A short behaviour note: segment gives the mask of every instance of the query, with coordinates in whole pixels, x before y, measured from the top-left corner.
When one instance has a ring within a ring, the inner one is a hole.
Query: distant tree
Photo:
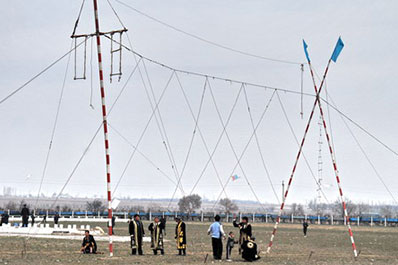
[[[232,201],[228,198],[222,198],[224,199],[220,199],[219,203],[224,209],[225,213],[230,213],[238,210],[238,206]]]
[[[334,203],[334,205],[333,210],[334,214],[339,216],[344,217],[344,211],[342,203],[339,198]],[[350,200],[346,198],[345,199],[348,217],[355,213],[357,206]]]
[[[9,210],[19,210],[21,209],[17,209],[17,204],[13,201],[9,201],[6,205],[5,203],[4,209]]]
[[[355,209],[355,213],[357,216],[361,216],[361,215],[370,211],[370,206],[367,204],[361,203],[357,203]]]
[[[380,212],[381,215],[386,218],[390,218],[393,217],[394,213],[394,208],[390,205],[385,205],[381,207]]]
[[[304,210],[302,205],[301,204],[293,203],[291,207],[290,215],[291,214],[296,215],[296,216],[300,215],[304,215]]]
[[[86,207],[88,211],[98,212],[99,211],[103,211],[105,209],[105,205],[104,207],[103,204],[101,200],[97,199],[94,200],[90,202],[91,201],[87,201],[86,203]]]
[[[63,205],[61,209],[62,212],[71,212],[72,210],[72,208],[71,207],[67,205]]]
[[[178,203],[179,209],[180,212],[184,212],[188,213],[188,215],[195,212],[196,209],[200,208],[202,203],[201,198],[200,196],[196,194],[191,194],[193,195],[184,196],[180,199]]]

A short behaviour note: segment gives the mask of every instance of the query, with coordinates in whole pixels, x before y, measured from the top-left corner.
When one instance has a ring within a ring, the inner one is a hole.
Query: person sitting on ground
[[[95,240],[93,236],[91,234],[90,236],[89,230],[86,230],[85,232],[85,236],[83,239],[82,246],[80,251],[84,254],[95,254],[97,251],[97,245]]]
[[[234,245],[238,243],[238,242],[239,241],[235,240],[235,236],[233,232],[231,232],[233,231],[229,232],[226,247],[226,260],[230,262],[231,261],[232,261],[231,257],[232,249],[234,246]]]
[[[257,245],[255,242],[255,238],[253,237],[252,237],[247,240],[243,242],[242,247],[242,258],[246,261],[252,262],[257,260],[261,258],[258,256]]]

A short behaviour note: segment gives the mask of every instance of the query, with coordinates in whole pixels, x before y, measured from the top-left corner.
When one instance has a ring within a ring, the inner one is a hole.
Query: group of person
[[[222,238],[227,239],[226,246],[226,260],[231,261],[232,250],[235,244],[239,245],[238,250],[244,260],[249,261],[255,261],[259,259],[257,248],[257,244],[255,243],[255,239],[252,234],[252,227],[247,217],[243,217],[241,222],[233,221],[233,226],[239,228],[239,238],[237,241],[233,232],[229,232],[227,237],[220,221],[221,219],[219,215],[215,215],[215,222],[211,224],[207,232],[212,238],[213,258],[221,261],[222,257],[223,247]],[[151,248],[154,255],[165,255],[164,244],[164,238],[166,235],[166,220],[163,218],[155,217],[148,227],[151,237]],[[131,252],[132,255],[143,255],[143,240],[145,233],[145,227],[137,213],[129,222],[129,228]],[[186,226],[180,217],[176,217],[175,237],[178,255],[186,256],[186,247],[187,243],[186,234]],[[93,236],[86,229],[82,244],[81,252],[86,254],[91,253],[97,253],[97,245]]]
[[[226,246],[226,261],[232,261],[231,256],[234,245],[236,244],[240,245],[238,250],[243,259],[247,261],[255,261],[260,259],[257,249],[257,244],[255,243],[255,239],[252,234],[252,228],[247,217],[243,217],[241,222],[233,221],[233,226],[239,228],[239,238],[237,241],[235,238],[234,232],[230,231],[227,238],[226,234],[220,221],[221,219],[219,215],[214,216],[215,221],[210,225],[208,231],[208,235],[211,235],[212,240],[213,258],[217,260],[221,261],[222,259],[223,246],[222,239],[227,239]]]
[[[151,248],[154,255],[160,254],[163,255],[165,254],[164,247],[164,238],[166,235],[166,220],[163,218],[155,217],[152,223],[147,227],[151,234]],[[131,252],[132,255],[143,255],[143,238],[145,234],[145,229],[143,224],[138,213],[129,221],[129,228]],[[175,237],[178,255],[186,256],[186,225],[179,216],[175,218],[176,224],[175,233]],[[90,235],[88,230],[86,230],[85,235],[83,239],[82,246],[80,251],[85,254],[93,254],[97,253],[97,246],[94,237]]]

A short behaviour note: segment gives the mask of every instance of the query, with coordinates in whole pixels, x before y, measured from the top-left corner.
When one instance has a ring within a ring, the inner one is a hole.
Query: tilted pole
[[[96,32],[95,33],[97,45],[98,63],[99,70],[100,88],[102,105],[103,125],[105,145],[106,170],[107,186],[108,213],[108,223],[109,245],[109,253],[111,257],[113,256],[112,229],[112,218],[111,195],[111,190],[110,181],[111,183],[110,174],[110,158],[109,149],[108,130],[107,117],[105,97],[105,91],[103,77],[102,58],[100,37],[100,33],[98,13],[98,9],[97,0],[93,0],[94,6],[95,24],[95,28]]]
[[[351,226],[347,210],[347,206],[343,196],[339,174],[335,157],[332,144],[331,143],[331,139],[328,132],[326,123],[322,106],[319,97],[319,95],[315,80],[314,74],[312,68],[311,61],[308,61],[308,63],[313,83],[315,91],[317,95],[316,100],[318,101],[318,105],[322,119],[322,122],[326,137],[333,165],[333,167],[336,179],[339,192],[339,194],[344,212],[344,217],[346,221],[346,225],[347,225],[352,247],[354,253],[354,257],[357,257],[358,255]],[[323,81],[325,80],[326,76],[326,71],[322,81],[321,86],[323,85]],[[331,59],[330,58],[328,65],[328,67],[331,61]]]
[[[311,113],[308,120],[305,131],[303,136],[295,162],[291,173],[287,187],[285,192],[283,198],[275,223],[273,231],[271,235],[270,241],[268,245],[267,252],[268,254],[270,251],[273,243],[274,237],[275,237],[282,213],[284,208],[286,199],[291,186],[297,165],[302,152],[302,151],[308,132],[314,113],[316,106],[318,103],[318,99],[319,93],[320,93],[323,86],[324,80],[325,79],[323,79],[320,86],[316,96],[317,97],[312,108]],[[329,60],[323,76],[326,77],[330,63],[330,60]]]

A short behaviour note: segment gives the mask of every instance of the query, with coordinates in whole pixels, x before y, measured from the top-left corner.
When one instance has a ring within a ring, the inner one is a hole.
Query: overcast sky
[[[303,38],[307,41],[314,68],[321,75],[339,36],[343,39],[345,46],[336,64],[331,65],[327,81],[327,90],[339,109],[394,149],[398,151],[397,132],[398,101],[397,82],[398,1],[388,1],[151,1],[122,0],[127,4],[176,27],[223,45],[266,57],[297,62],[305,61],[301,42]],[[114,1],[110,0],[128,31],[135,50],[148,57],[177,68],[291,90],[300,91],[300,65],[278,63],[237,54],[194,39],[157,23]],[[67,62],[67,57],[0,106],[2,146],[0,153],[1,187],[16,187],[18,194],[25,193],[37,194],[47,152]],[[0,19],[2,42],[0,49],[0,98],[4,97],[70,49],[70,37],[82,1],[30,1],[3,1]],[[155,119],[151,123],[138,149],[151,160],[153,165],[137,152],[128,168],[115,195],[148,198],[171,197],[185,161],[195,125],[175,75],[173,76],[159,106],[161,116],[179,174],[174,174]],[[89,106],[91,90],[91,40],[87,44],[87,80],[73,81],[74,62],[72,53],[58,122],[42,190],[47,195],[59,192],[101,122],[100,103],[96,57],[93,57],[93,109]],[[335,148],[344,194],[352,200],[377,203],[393,201],[337,113],[331,110],[330,115]],[[241,161],[247,180],[240,168],[232,170],[237,162],[225,134],[214,156],[214,164],[223,183],[233,174],[241,178],[228,184],[226,192],[230,198],[256,200],[248,181],[261,202],[277,202],[262,164],[254,137]],[[259,143],[275,189],[280,197],[282,180],[287,183],[298,149],[275,94],[257,132]],[[140,75],[136,70],[109,117],[110,124],[135,145],[152,112]],[[103,135],[101,130],[64,192],[76,196],[106,196]],[[397,157],[350,123],[350,127],[386,185],[398,198]],[[242,153],[253,131],[243,93],[238,98],[227,132],[238,157]],[[210,91],[207,85],[198,125],[211,153],[222,130]],[[199,133],[196,133],[181,182],[184,192],[190,192],[209,158]],[[110,56],[109,40],[102,38],[108,110],[123,87],[135,64],[133,54],[123,51],[123,76],[119,84],[116,78],[109,84]],[[302,158],[296,172],[288,202],[305,202],[317,197],[317,186]],[[314,98],[304,95],[304,119],[300,118],[300,95],[280,92],[280,96],[296,134],[301,139]],[[112,188],[119,179],[133,149],[111,127],[110,140]],[[241,85],[209,79],[210,85],[222,117],[225,123]],[[317,109],[303,150],[317,179],[318,173],[319,113]],[[196,116],[200,105],[205,78],[177,73]],[[220,194],[221,188],[214,168],[210,163],[193,192],[210,199],[216,199]],[[337,200],[338,193],[326,142],[323,137],[322,151],[323,169],[323,189],[329,201]],[[246,89],[254,124],[258,121],[273,91],[247,85]],[[146,62],[145,66],[155,94],[158,99],[171,74],[170,70]],[[106,1],[99,0],[100,24],[103,31],[122,28]],[[77,33],[90,33],[94,32],[92,2],[86,0]],[[304,92],[314,92],[307,65],[304,74]],[[77,70],[81,73],[83,48],[78,49]],[[122,43],[129,45],[125,35]],[[180,197],[183,193],[178,189],[176,196]],[[172,181],[159,172],[160,168]],[[145,73],[142,63],[139,70]]]

